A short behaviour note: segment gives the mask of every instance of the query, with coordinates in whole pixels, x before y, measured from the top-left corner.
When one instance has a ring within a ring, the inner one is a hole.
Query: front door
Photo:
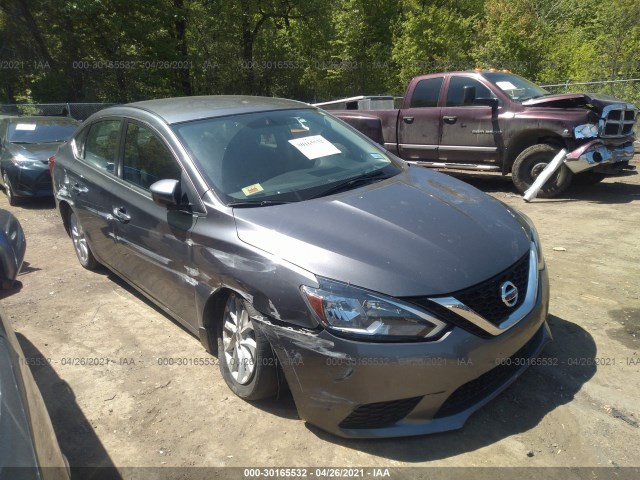
[[[442,109],[442,135],[439,147],[439,161],[448,163],[486,164],[497,168],[498,156],[498,147],[503,135],[498,124],[497,110],[488,105],[488,101],[497,97],[483,83],[471,77],[455,75],[451,77],[448,83],[445,105]],[[471,89],[476,93],[465,98],[465,92]]]
[[[162,179],[174,179],[184,181],[182,169],[168,146],[151,127],[137,122],[128,121],[125,128],[125,135],[121,166],[121,180],[114,187],[111,208],[114,221],[119,253],[114,261],[116,269],[185,322],[196,327],[195,296],[196,281],[191,274],[191,252],[189,238],[197,217],[189,213],[171,211],[153,202],[149,188],[156,181]]]

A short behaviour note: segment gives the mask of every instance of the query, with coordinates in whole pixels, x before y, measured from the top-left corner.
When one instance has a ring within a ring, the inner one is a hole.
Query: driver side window
[[[479,81],[469,77],[461,77],[457,76],[451,78],[448,88],[446,106],[448,107],[477,106],[486,105],[480,101],[483,99],[497,98],[493,92]],[[475,87],[475,98],[473,102],[468,104],[464,103],[464,95],[465,87]]]

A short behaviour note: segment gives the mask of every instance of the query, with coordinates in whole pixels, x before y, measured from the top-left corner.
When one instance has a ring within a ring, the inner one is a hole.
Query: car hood
[[[45,162],[47,162],[49,157],[55,154],[61,143],[48,143],[26,144],[18,144],[12,143],[7,145],[7,150],[14,155],[21,154],[29,159],[38,160]]]
[[[614,97],[599,94],[583,93],[568,93],[570,94],[547,95],[522,102],[524,106],[548,107],[557,108],[580,108],[582,107],[591,109],[601,114],[605,106],[619,104],[627,105],[627,102]]]
[[[352,284],[397,297],[446,294],[477,284],[504,270],[524,255],[530,247],[529,234],[517,219],[516,214],[499,201],[454,178],[414,166],[392,179],[339,194],[291,204],[265,207],[234,209],[238,237],[243,241],[320,276]]]

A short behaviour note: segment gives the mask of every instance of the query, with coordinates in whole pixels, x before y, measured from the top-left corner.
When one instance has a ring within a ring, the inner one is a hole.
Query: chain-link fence
[[[113,103],[50,103],[46,104],[8,104],[0,105],[0,115],[36,115],[59,116],[67,116],[81,121],[85,120],[94,113],[109,106],[116,105]]]
[[[553,93],[587,92],[604,94],[613,96],[634,104],[640,106],[640,78],[631,78],[629,79],[602,80],[583,82],[573,82],[568,80],[563,83],[559,83],[547,85],[542,85],[542,87]]]

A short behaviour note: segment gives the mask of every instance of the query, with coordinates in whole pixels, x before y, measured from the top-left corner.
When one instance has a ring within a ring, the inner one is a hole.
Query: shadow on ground
[[[551,199],[536,198],[534,202],[539,203],[548,202],[555,203],[583,201],[606,204],[622,204],[640,200],[640,185],[630,182],[629,178],[638,174],[634,172],[629,175],[607,179],[603,182],[588,186],[573,184],[558,197]],[[508,195],[520,196],[519,192],[515,189],[510,176],[502,176],[498,174],[486,173],[470,173],[445,171],[441,173],[446,173],[487,193],[504,193]]]
[[[61,449],[66,456],[69,462],[73,479],[111,480],[121,478],[112,461],[99,439],[90,423],[76,402],[74,393],[65,381],[60,378],[40,351],[22,334],[16,333],[17,338],[28,362],[33,376],[40,390],[57,436]]]
[[[53,196],[50,197],[34,198],[25,197],[27,198],[20,198],[17,206],[15,207],[31,210],[42,210],[55,209],[56,205]]]
[[[597,348],[591,335],[580,326],[551,315],[549,321],[555,340],[546,346],[539,358],[553,359],[555,366],[532,366],[508,389],[473,415],[461,430],[426,436],[398,439],[353,440],[337,437],[308,425],[309,429],[321,439],[349,448],[392,460],[413,463],[442,459],[477,450],[509,437],[532,429],[547,415],[555,409],[570,402],[583,386],[596,372],[595,362],[588,360],[595,358]],[[585,359],[585,362],[575,362],[576,358]]]

